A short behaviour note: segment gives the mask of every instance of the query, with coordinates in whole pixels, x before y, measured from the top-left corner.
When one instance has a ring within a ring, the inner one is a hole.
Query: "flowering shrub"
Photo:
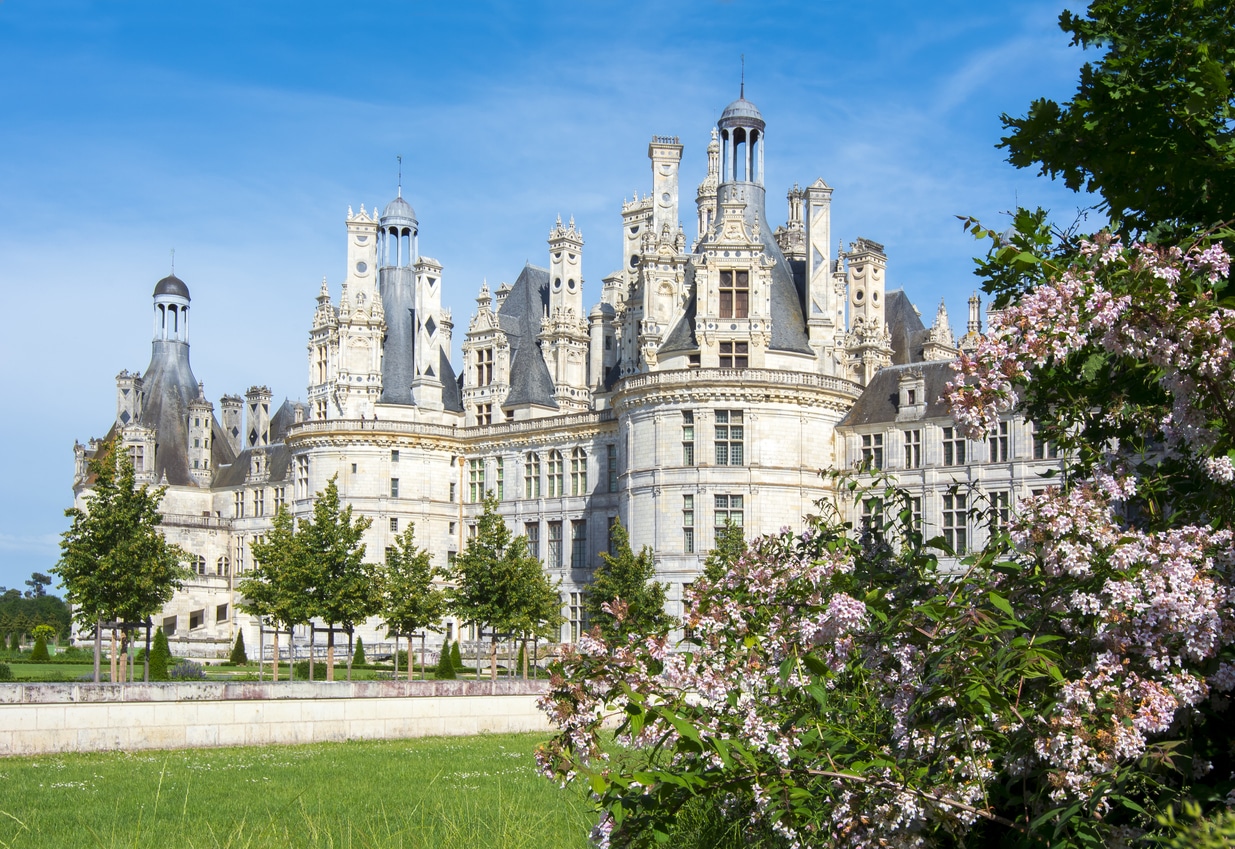
[[[559,662],[542,705],[561,731],[540,753],[541,769],[560,781],[587,780],[603,813],[592,838],[602,847],[674,841],[677,812],[704,804],[729,819],[742,818],[747,837],[768,846],[1087,845],[1118,845],[1167,827],[1158,820],[1186,801],[1207,810],[1235,798],[1228,695],[1235,687],[1235,555],[1231,507],[1235,314],[1222,300],[1230,261],[1217,243],[1165,249],[1099,236],[1055,257],[1034,256],[1034,284],[1014,294],[977,350],[962,359],[950,394],[956,420],[976,439],[1017,403],[1032,411],[1039,426],[1070,446],[1073,462],[1056,487],[1022,501],[1007,527],[990,522],[990,544],[961,561],[961,574],[940,574],[936,558],[944,543],[915,534],[907,500],[885,479],[870,492],[836,475],[837,491],[897,506],[881,526],[858,534],[829,509],[799,535],[787,532],[757,540],[718,577],[696,581],[687,597],[686,642],[634,635],[609,645],[594,631]],[[616,727],[615,747],[603,746],[605,724]]]

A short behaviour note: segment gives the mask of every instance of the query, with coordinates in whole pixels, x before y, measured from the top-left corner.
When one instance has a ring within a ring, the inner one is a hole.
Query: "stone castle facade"
[[[307,402],[274,406],[265,386],[210,402],[189,368],[189,290],[173,275],[154,288],[154,350],[146,373],[118,375],[116,417],[106,437],[124,446],[144,482],[165,485],[164,533],[192,555],[193,578],[159,617],[177,653],[224,655],[239,629],[256,646],[258,624],[237,611],[236,582],[253,565],[250,550],[281,505],[304,517],[332,475],[346,504],[374,521],[366,536],[368,557],[375,560],[409,524],[443,567],[464,547],[486,492],[494,492],[505,520],[561,583],[565,642],[583,629],[582,597],[614,520],[627,526],[634,547],[652,546],[673,614],[726,521],[741,525],[749,537],[799,524],[835,493],[821,471],[866,461],[900,475],[928,534],[943,533],[960,550],[979,542],[968,496],[947,491],[951,483],[978,484],[1007,509],[1058,462],[1016,415],[984,444],[959,439],[939,398],[957,352],[980,333],[980,304],[970,299],[968,335],[955,341],[942,303],[929,329],[902,291],[887,289],[885,249],[867,238],[843,245],[831,231],[831,188],[821,179],[788,191],[787,223],[773,229],[767,213],[763,172],[766,124],[758,109],[742,96],[725,108],[706,148],[707,175],[697,189],[691,235],[683,231],[679,183],[684,147],[676,137],[654,137],[649,145],[651,192],[621,204],[621,265],[601,279],[599,301],[589,308],[584,299],[584,239],[572,220],[550,228],[544,265],[526,264],[510,283],[479,290],[476,311],[461,335],[462,365],[457,372],[450,357],[455,322],[442,304],[443,265],[420,253],[417,215],[401,193],[381,211],[347,211],[347,270],[337,300],[323,279],[309,333]],[[87,460],[100,444],[78,445],[75,490],[79,505],[88,488]],[[373,622],[365,643],[383,638]],[[450,621],[449,634],[470,637]]]

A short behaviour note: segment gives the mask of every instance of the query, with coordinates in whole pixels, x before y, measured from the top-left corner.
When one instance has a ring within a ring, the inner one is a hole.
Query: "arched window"
[[[565,467],[563,455],[557,450],[553,450],[549,453],[548,462],[548,497],[560,497],[564,495],[565,487]]]
[[[587,455],[583,448],[575,448],[572,453],[571,468],[571,494],[577,496],[587,495]]]
[[[525,498],[539,498],[541,494],[541,461],[539,455],[533,452],[525,454],[524,463],[525,491]]]
[[[227,555],[219,557],[216,564],[216,574],[220,576],[226,576],[230,574],[230,561]]]

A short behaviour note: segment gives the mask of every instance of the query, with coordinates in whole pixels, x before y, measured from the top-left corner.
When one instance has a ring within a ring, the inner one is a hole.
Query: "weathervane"
[[[740,99],[744,99],[744,54],[740,54],[741,66]]]
[[[401,197],[401,168],[402,158],[401,154],[397,155],[398,167],[398,197],[402,198]]]

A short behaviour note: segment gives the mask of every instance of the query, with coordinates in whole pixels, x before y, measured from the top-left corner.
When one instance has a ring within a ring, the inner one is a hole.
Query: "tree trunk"
[[[118,662],[117,649],[116,630],[113,626],[111,630],[110,657],[110,681],[117,684],[118,678]]]
[[[350,683],[352,680],[352,668],[354,660],[353,629],[349,628],[347,631],[348,639],[348,654],[346,664],[346,680]]]
[[[333,625],[331,623],[328,633],[327,656],[327,674],[326,679],[329,683],[334,681],[334,665],[335,661],[334,648],[334,639],[335,633]]]
[[[310,635],[310,639],[308,665],[308,680],[313,682],[315,673],[314,660],[315,640],[316,626],[311,622],[309,623]]]
[[[95,636],[94,643],[94,683],[98,684],[101,680],[101,660],[102,638],[101,628],[103,627],[101,618],[96,620]]]
[[[277,624],[273,632],[273,654],[272,677],[272,682],[277,682],[279,673],[279,632]]]
[[[522,671],[522,678],[524,681],[528,680],[528,661],[527,640],[525,636],[522,641],[521,645],[523,658]]]
[[[128,684],[128,657],[127,653],[128,649],[128,631],[126,630],[121,632],[121,638],[119,658],[119,681]]]
[[[426,676],[425,655],[426,651],[425,642],[425,635],[422,631],[421,638],[421,680],[425,680]],[[411,652],[410,637],[409,640],[409,660],[411,656]]]
[[[490,666],[490,681],[496,681],[497,674],[496,670],[497,648],[497,643],[496,632],[491,637]]]
[[[148,618],[145,624],[145,649],[143,663],[143,681],[147,683],[150,681],[149,672],[149,663],[151,648],[151,623]]]
[[[397,633],[392,636],[394,636],[393,671],[393,680],[397,681],[399,677],[398,662],[398,653],[399,637]],[[411,663],[410,652],[410,643],[409,646],[409,667]]]

